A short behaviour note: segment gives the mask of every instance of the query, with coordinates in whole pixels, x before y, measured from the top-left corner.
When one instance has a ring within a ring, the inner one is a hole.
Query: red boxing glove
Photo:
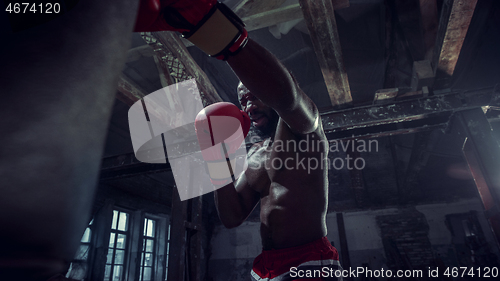
[[[208,106],[199,113],[195,120],[195,126],[199,144],[201,149],[203,158],[207,162],[208,172],[214,185],[219,186],[223,186],[235,180],[234,170],[236,166],[236,152],[240,147],[249,131],[251,122],[247,114],[231,103],[225,102],[220,102]]]
[[[158,25],[157,23],[161,17],[161,5],[160,0],[141,0],[139,3],[139,7],[136,21],[134,31],[136,32],[157,31],[162,29],[154,29]]]
[[[248,34],[244,27],[244,23],[227,6],[214,0],[142,0],[140,6],[135,31],[160,31],[165,30],[182,32],[183,36],[209,55],[225,61],[230,55],[234,55],[245,46],[248,40]]]
[[[206,16],[218,1],[214,0],[141,0],[139,6],[138,14],[135,29],[136,32],[156,31],[177,31],[182,33],[191,31],[195,28],[196,24]]]

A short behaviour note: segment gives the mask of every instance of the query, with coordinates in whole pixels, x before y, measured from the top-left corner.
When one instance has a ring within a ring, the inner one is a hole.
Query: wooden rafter
[[[155,44],[149,45],[147,46],[154,46],[154,48],[150,48],[153,50],[153,58],[157,67],[160,79],[160,81],[163,87],[166,87],[170,85],[175,84],[175,80],[171,75],[171,71],[167,61],[167,57],[172,54],[168,53],[167,52],[166,48],[162,48],[162,45],[156,42]]]
[[[160,51],[170,54],[178,60],[179,60],[183,67],[183,71],[185,71],[188,77],[191,77],[196,79],[202,100],[203,104],[206,106],[213,103],[222,101],[216,90],[202,69],[198,65],[189,53],[187,49],[178,36],[172,32],[154,32],[152,33],[147,33],[145,39],[152,41],[150,43],[155,43],[155,52]],[[166,59],[163,55],[160,59]],[[179,80],[174,82],[180,82]]]
[[[283,0],[270,0],[266,1],[260,0],[243,0],[232,9],[238,16],[243,18],[253,16],[265,12],[269,12],[273,10],[278,9],[287,1]],[[349,0],[331,0],[334,9],[336,10],[349,7],[350,5]],[[288,6],[292,6],[295,4],[291,4]]]
[[[499,208],[500,196],[499,192],[500,184],[500,175],[498,172],[500,165],[498,161],[500,157],[500,149],[497,141],[492,134],[493,130],[481,108],[461,112],[455,116],[461,124],[461,130],[467,138],[463,148],[465,157],[470,168],[485,210],[485,214],[489,221],[497,241],[500,242],[500,217]]]
[[[126,104],[131,106],[135,103],[143,98],[149,94],[143,90],[138,86],[129,78],[122,74],[119,80],[116,98]],[[164,122],[170,123],[171,119],[171,114],[166,113],[163,106],[157,104],[154,100],[150,100],[148,104],[148,112],[149,118],[153,117]]]
[[[345,70],[339,38],[335,18],[333,5],[331,0],[299,0],[307,25],[317,58],[322,71],[325,82],[330,98],[332,105],[336,107],[346,107],[352,103],[352,99],[347,74]]]
[[[344,8],[348,8],[350,5],[350,0],[332,0],[333,9],[336,10],[342,9]]]
[[[128,105],[131,106],[136,102],[148,94],[138,86],[130,79],[124,75],[121,75],[119,79],[117,90],[117,94],[116,98]]]
[[[488,88],[464,92],[460,91],[452,92],[445,94],[438,94],[424,98],[411,99],[398,101],[382,105],[376,105],[350,108],[342,110],[326,111],[321,113],[324,130],[328,137],[334,139],[340,139],[358,137],[371,137],[404,133],[410,133],[423,128],[446,126],[451,115],[456,112],[460,111],[489,105],[496,106],[500,105],[500,89]]]
[[[261,5],[256,5],[255,1],[244,1],[234,8],[235,13],[242,18],[246,25],[246,30],[251,31],[289,21],[303,18],[304,16],[298,3],[285,6],[279,6],[286,1],[260,1]],[[345,8],[350,6],[349,0],[333,0],[332,3],[334,10]],[[240,6],[245,2],[247,5]]]
[[[248,16],[257,14],[277,8],[281,6],[286,0],[269,0],[265,1],[259,0],[243,0],[233,8],[233,11],[239,16],[243,18]]]
[[[258,29],[275,25],[279,23],[286,22],[292,20],[299,19],[303,18],[303,14],[299,4],[293,4],[288,6],[270,10],[259,13],[253,14],[242,18],[246,25],[246,29],[249,31],[256,30]]]
[[[438,30],[436,45],[433,56],[433,69],[437,80],[446,80],[453,75],[461,50],[465,38],[478,0],[445,0],[443,4]]]
[[[165,87],[174,84],[174,79],[170,74],[170,70],[165,60],[163,60],[161,55],[157,53],[156,52],[154,56],[153,54],[153,58],[157,67],[159,73],[160,81],[163,87]]]
[[[163,172],[170,172],[172,171],[171,167],[169,163],[164,164],[154,163],[155,164],[141,162],[135,157],[135,153],[129,153],[125,154],[106,157],[102,159],[100,178],[100,181],[114,180],[148,174]]]

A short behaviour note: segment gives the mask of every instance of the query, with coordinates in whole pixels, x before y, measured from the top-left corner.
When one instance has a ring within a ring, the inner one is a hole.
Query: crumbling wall
[[[489,226],[482,212],[481,202],[477,199],[471,199],[458,202],[422,205],[404,208],[391,208],[375,210],[346,212],[343,215],[351,267],[363,267],[367,265],[373,270],[393,269],[402,261],[389,258],[387,254],[388,242],[383,239],[393,239],[397,248],[401,254],[414,269],[432,265],[439,259],[444,266],[459,266],[455,258],[450,257],[455,253],[452,234],[446,225],[446,216],[452,214],[460,214],[472,211],[477,212],[477,219],[484,235],[485,241],[490,247],[491,253],[498,257],[499,252]],[[229,230],[220,225],[215,226],[211,242],[212,254],[209,261],[208,275],[213,281],[234,280],[249,280],[253,259],[261,252],[260,221],[247,221],[241,226]],[[328,238],[342,255],[336,217],[336,213],[330,212],[327,216]],[[380,280],[388,280],[384,278],[376,278]],[[353,280],[361,280],[360,277]]]

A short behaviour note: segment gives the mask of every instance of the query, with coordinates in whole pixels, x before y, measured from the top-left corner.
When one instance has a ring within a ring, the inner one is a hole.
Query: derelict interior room
[[[326,141],[323,161],[268,161],[265,170],[285,170],[303,166],[307,171],[325,169],[326,198],[324,211],[327,241],[337,250],[344,280],[476,280],[499,275],[500,255],[500,89],[500,0],[224,0],[224,4],[245,22],[249,37],[279,59],[308,98],[316,105]],[[69,280],[102,281],[235,281],[258,280],[255,274],[254,261],[266,247],[262,237],[267,221],[286,212],[301,213],[309,210],[273,210],[269,216],[261,205],[270,200],[261,192],[260,202],[239,226],[227,228],[221,221],[213,190],[193,191],[180,190],[187,186],[193,189],[210,184],[210,170],[190,157],[199,151],[193,123],[199,109],[220,102],[229,102],[240,108],[239,81],[230,63],[210,57],[178,33],[169,31],[132,32],[131,43],[116,89],[92,210],[78,250],[64,273]],[[136,132],[148,132],[148,126],[134,130],[131,111],[135,107],[154,131],[154,119],[171,125],[171,134],[162,133],[163,145],[159,151],[139,150],[134,145],[146,143],[133,137]],[[250,156],[255,144],[279,151],[279,140],[271,141],[253,131],[252,127],[242,146]],[[299,266],[290,269],[287,281],[315,273]],[[286,237],[299,236],[305,229],[288,227]],[[266,114],[248,112],[254,125]],[[166,102],[146,98],[167,92]],[[200,170],[194,171],[190,161],[199,164]],[[282,143],[281,149],[290,150],[290,143]],[[179,89],[190,83],[188,92]],[[311,188],[306,181],[299,188]],[[302,149],[300,141],[292,150]],[[221,163],[231,165],[231,161],[224,159]]]

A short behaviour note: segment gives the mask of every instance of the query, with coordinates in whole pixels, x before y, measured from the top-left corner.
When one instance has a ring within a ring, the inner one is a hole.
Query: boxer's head
[[[279,119],[279,115],[277,114],[275,110],[268,106],[263,103],[256,97],[240,82],[237,89],[239,102],[240,102],[243,111],[244,111],[248,114],[251,120],[251,128],[261,137],[269,137],[273,136]]]

